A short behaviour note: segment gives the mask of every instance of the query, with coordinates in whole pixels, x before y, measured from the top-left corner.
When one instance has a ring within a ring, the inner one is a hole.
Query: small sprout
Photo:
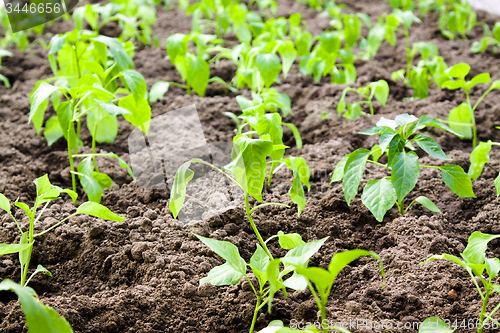
[[[347,92],[351,91],[356,93],[364,98],[364,100],[359,102],[351,103],[347,104],[347,112],[345,112],[344,117],[351,119],[355,119],[362,114],[361,107],[362,104],[368,104],[370,111],[370,115],[374,116],[374,110],[372,101],[374,97],[382,106],[385,106],[389,95],[389,87],[388,83],[384,80],[378,80],[380,81],[373,82],[369,84],[365,87],[361,87],[357,89],[355,89],[348,87],[345,88],[342,93],[341,98],[337,106],[337,110],[339,117],[346,109],[346,104],[345,100]]]

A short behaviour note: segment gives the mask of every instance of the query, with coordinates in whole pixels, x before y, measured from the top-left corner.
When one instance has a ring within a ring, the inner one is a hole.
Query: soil
[[[391,93],[386,107],[375,104],[375,116],[349,120],[336,116],[336,105],[344,86],[332,85],[327,77],[318,83],[300,74],[296,63],[286,80],[275,88],[291,96],[294,115],[285,120],[298,126],[305,145],[298,151],[290,131],[285,131],[285,143],[291,147],[288,154],[304,157],[313,171],[307,205],[300,217],[286,194],[289,177],[275,177],[263,200],[289,204],[292,208],[266,207],[256,212],[253,217],[265,239],[279,231],[300,233],[306,242],[329,236],[328,240],[309,264],[326,268],[333,254],[339,251],[361,248],[377,252],[383,259],[387,280],[384,290],[376,260],[358,260],[342,271],[334,285],[328,307],[328,318],[335,321],[417,322],[434,315],[444,319],[460,321],[479,318],[480,299],[468,275],[457,266],[442,260],[418,265],[433,254],[447,253],[457,255],[466,247],[468,236],[474,231],[498,234],[500,211],[493,182],[500,168],[500,152],[494,147],[489,165],[473,186],[477,198],[462,199],[450,192],[436,171],[424,169],[408,200],[425,194],[444,212],[436,215],[418,205],[413,206],[404,217],[394,209],[379,224],[357,198],[347,207],[340,183],[329,184],[334,165],[346,154],[360,147],[370,147],[377,139],[356,134],[361,130],[374,126],[381,116],[392,119],[399,114],[427,115],[445,119],[449,110],[464,101],[461,93],[432,87],[426,100],[410,100],[412,92],[401,83],[389,80],[391,72],[405,67],[404,43],[401,35],[395,49],[384,43],[378,55],[368,62],[359,62],[357,87],[382,78],[389,82]],[[223,260],[196,239],[191,232],[230,242],[238,246],[241,256],[248,261],[257,241],[240,204],[208,220],[186,225],[174,220],[167,208],[169,191],[140,188],[114,161],[100,160],[100,168],[114,179],[115,184],[104,193],[102,202],[115,212],[127,217],[127,221],[112,223],[88,216],[78,216],[36,241],[31,267],[41,264],[53,273],[53,278],[39,275],[30,282],[42,301],[66,317],[76,332],[248,332],[255,301],[248,282],[228,287],[198,286],[200,279]],[[13,84],[10,90],[0,84],[0,191],[10,199],[32,202],[35,194],[34,179],[47,173],[52,183],[67,188],[71,186],[65,143],[61,140],[50,147],[28,122],[29,94],[37,80],[51,75],[46,51],[36,45],[25,52],[11,50],[15,56],[3,59],[4,73]],[[210,84],[205,98],[186,95],[183,89],[172,87],[161,101],[152,104],[153,118],[188,105],[196,105],[207,142],[230,142],[234,132],[233,122],[222,111],[240,112],[233,93],[215,83]],[[481,38],[482,28],[475,28],[468,41],[444,39],[437,28],[437,15],[431,14],[411,29],[411,42],[431,41],[438,45],[441,54],[449,65],[464,61],[472,66],[471,76],[487,71],[496,79],[500,79],[500,53],[470,54],[469,43]],[[149,87],[158,80],[180,81],[180,76],[165,57],[164,41],[172,33],[189,33],[190,21],[181,10],[166,11],[158,7],[158,20],[154,30],[162,44],[159,48],[138,48],[134,59],[137,69],[146,79]],[[262,310],[256,328],[261,329],[272,320],[318,321],[318,310],[309,291],[291,292],[285,300],[280,293],[273,304],[271,315]],[[500,90],[491,93],[480,105],[476,116],[480,140],[500,141],[500,104]],[[26,332],[22,311],[13,293],[0,292],[0,332]],[[439,130],[430,130],[427,134],[434,137],[456,164],[468,169],[471,144]],[[328,28],[328,19],[292,0],[279,0],[279,15],[287,16],[300,11],[314,35]],[[375,21],[379,14],[391,12],[384,0],[342,0],[350,12],[366,12]],[[127,138],[134,128],[122,119],[116,144],[98,146],[105,151],[112,151],[129,161]],[[72,204],[61,200],[46,210],[38,229],[51,224],[76,210]],[[8,215],[0,213],[0,244],[20,241],[15,225]],[[17,256],[11,255],[0,259],[0,277],[19,281],[20,273]],[[211,72],[228,82],[236,70],[230,63],[222,62]],[[375,165],[369,165],[362,184],[384,174]],[[68,22],[53,24],[48,30],[60,33],[72,28]],[[479,11],[478,20],[493,25],[499,18]],[[500,256],[500,241],[491,241],[489,256]],[[383,330],[362,326],[352,332],[370,332]],[[270,250],[278,256],[284,253],[271,241]],[[421,162],[436,165],[438,161],[425,156]],[[327,120],[320,120],[321,111],[333,113]],[[473,91],[473,101],[484,91],[480,88]],[[84,133],[83,140],[89,147],[90,135]],[[114,36],[116,28],[111,26],[108,33]],[[27,224],[19,211],[15,216]],[[417,332],[409,328],[394,331]],[[80,192],[79,204],[86,200]],[[496,304],[500,298],[496,296],[490,301]]]

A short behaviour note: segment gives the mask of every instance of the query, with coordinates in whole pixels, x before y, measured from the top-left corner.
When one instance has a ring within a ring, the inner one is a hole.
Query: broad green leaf
[[[491,78],[489,73],[482,73],[478,75],[474,76],[470,82],[470,86],[473,86],[479,84],[483,84],[491,82]],[[469,83],[467,86],[469,87]]]
[[[34,182],[36,186],[37,193],[37,197],[41,196],[44,193],[52,189],[52,186],[48,178],[48,175],[46,174],[34,180]]]
[[[289,194],[292,201],[297,204],[299,217],[301,213],[306,204],[306,200],[300,176],[297,167],[289,158],[285,160],[288,167],[292,170],[294,178],[292,181],[292,186],[290,187]]]
[[[302,142],[302,138],[299,131],[295,125],[291,123],[282,123],[282,125],[284,125],[288,127],[291,130],[295,140],[297,149],[299,150],[301,149],[303,144]]]
[[[275,293],[280,289],[286,287],[279,281],[279,277],[280,273],[279,270],[281,261],[278,259],[274,259],[269,262],[266,270],[266,274],[268,278],[269,286],[269,292],[267,300],[268,304],[268,312],[271,313],[271,305],[274,298]]]
[[[371,84],[373,89],[372,92],[377,100],[378,101],[384,106],[385,106],[389,95],[389,87],[388,83],[384,80],[378,80],[378,81]]]
[[[332,286],[335,281],[335,276],[330,272],[322,268],[316,267],[297,267],[296,271],[303,276],[312,282],[315,286],[319,293],[322,300],[328,297],[328,292]]]
[[[278,49],[278,52],[282,59],[283,69],[283,75],[286,80],[286,78],[288,73],[291,67],[295,61],[297,57],[298,53],[292,41],[285,41],[283,45],[283,46]]]
[[[143,76],[138,72],[134,70],[123,70],[120,74],[123,79],[125,85],[132,93],[136,100],[144,99],[147,88],[146,82]]]
[[[473,134],[472,127],[472,120],[473,122],[471,111],[469,105],[466,103],[462,103],[457,107],[450,110],[448,117],[449,125],[453,131],[459,134],[462,138],[467,140],[472,138]]]
[[[301,182],[306,186],[309,191],[311,187],[310,182],[311,170],[308,165],[304,157],[290,157],[290,161],[296,166],[300,179]]]
[[[273,149],[273,145],[272,141],[259,139],[250,139],[244,136],[236,136],[233,140],[236,145],[240,147],[240,153],[234,162],[235,166],[234,173],[237,181],[242,187],[244,191],[259,201],[262,201],[262,191],[267,171],[267,156],[271,155]]]
[[[344,175],[344,169],[350,154],[347,154],[337,163],[334,169],[330,183],[337,182],[343,179]]]
[[[324,238],[316,241],[309,242],[294,248],[287,253],[281,260],[282,262],[293,265],[297,266],[306,267],[309,259],[314,255],[328,238],[329,237]]]
[[[199,96],[204,97],[205,93],[208,83],[210,76],[210,71],[208,63],[202,59],[191,54],[187,58],[187,82],[194,90]]]
[[[307,288],[307,279],[303,276],[299,274],[296,272],[294,272],[291,277],[290,277],[284,281],[283,280],[283,285],[287,287],[288,288],[295,290],[303,290]]]
[[[22,202],[19,202],[17,199],[14,204],[15,204],[15,206],[23,210],[24,211],[24,215],[29,216],[27,217],[31,216],[32,213],[31,210],[28,205]]]
[[[491,85],[489,89],[493,90],[495,89],[499,89],[500,87],[500,80],[495,80],[497,81],[494,81]]]
[[[401,126],[409,124],[414,122],[418,120],[418,118],[412,115],[405,113],[406,114],[401,114],[397,116],[396,116],[394,120],[397,126]]]
[[[150,90],[149,95],[149,102],[152,103],[159,101],[161,101],[163,97],[169,89],[170,83],[166,81],[158,81],[153,84],[153,85]]]
[[[468,271],[471,269],[466,265],[464,261],[457,257],[452,255],[447,254],[443,254],[441,255],[434,255],[420,264],[421,265],[427,263],[431,261],[438,260],[449,260],[461,266]]]
[[[257,128],[256,128],[260,138],[261,137],[266,134],[269,134],[274,145],[283,145],[283,129],[281,125],[281,117],[279,113],[268,113],[258,118]],[[271,154],[272,160],[279,160],[283,157],[284,153],[284,149],[273,150]]]
[[[285,234],[281,231],[279,231],[277,235],[278,235],[279,243],[282,248],[288,250],[290,250],[298,246],[305,244],[305,243],[302,239],[302,237],[298,234],[297,233]]]
[[[195,236],[207,246],[221,257],[227,261],[227,262],[233,269],[241,274],[246,274],[246,264],[244,260],[240,255],[237,247],[231,243],[227,241],[221,241],[209,238],[203,237],[199,235],[195,234]]]
[[[419,118],[418,122],[414,123],[408,128],[407,135],[411,135],[417,130],[425,128],[427,126],[438,128],[440,129],[448,132],[455,135],[460,136],[459,134],[452,130],[452,129],[435,118],[427,116],[423,116]]]
[[[461,79],[457,79],[459,80],[449,80],[445,81],[441,84],[441,88],[446,89],[452,90],[456,90],[461,88],[466,89],[466,85],[465,80]]]
[[[362,112],[361,107],[359,103],[350,103],[352,104],[348,104],[346,113],[344,115],[345,118],[350,119],[355,119],[361,116]]]
[[[396,134],[393,138],[389,144],[387,156],[388,156],[388,166],[392,166],[394,162],[395,158],[396,155],[400,153],[405,151],[405,139],[404,141],[400,134]]]
[[[166,50],[171,62],[175,64],[178,56],[184,57],[188,50],[187,43],[185,39],[186,35],[180,33],[176,33],[171,35],[167,38],[166,45]]]
[[[30,101],[30,105],[29,124],[33,119],[35,117],[39,117],[41,113],[42,119],[45,112],[46,104],[44,108],[44,104],[52,94],[53,93],[59,90],[59,87],[54,86],[45,82],[41,82],[37,89],[31,93],[29,97]],[[36,124],[35,126],[38,132],[42,124]]]
[[[79,179],[82,186],[84,190],[88,197],[88,200],[93,202],[100,203],[103,193],[103,189],[99,183],[98,180],[93,177],[94,169],[93,161],[91,157],[86,157],[83,161],[78,164],[77,170],[79,173]]]
[[[416,198],[415,201],[421,204],[428,209],[433,212],[437,213],[441,213],[440,209],[434,204],[431,200],[424,196],[420,196]]]
[[[188,161],[181,165],[178,169],[175,175],[174,181],[172,187],[170,197],[169,209],[172,213],[175,220],[176,219],[184,203],[186,194],[186,189],[187,183],[194,177],[194,172],[190,169],[191,161]]]
[[[353,261],[361,257],[366,256],[370,256],[378,260],[379,262],[382,276],[384,276],[384,272],[380,256],[373,252],[365,250],[355,249],[356,250],[351,250],[337,253],[333,256],[331,261],[328,267],[328,271],[333,275],[335,279],[342,269]]]
[[[114,116],[127,114],[128,115],[132,113],[128,110],[124,108],[118,106],[111,102],[103,102],[98,100],[94,100],[103,110],[109,114]]]
[[[391,181],[396,192],[398,202],[402,203],[407,194],[414,188],[418,179],[420,172],[420,168],[418,160],[418,155],[413,152],[408,152],[402,151],[394,156],[394,160],[392,165],[391,176]]]
[[[397,134],[398,133],[391,128],[387,127],[386,127],[384,131],[381,134],[379,138],[379,146],[382,153],[385,152],[386,149],[389,145],[393,139]]]
[[[386,126],[382,126],[376,125],[378,126],[362,131],[358,132],[359,134],[366,135],[379,135],[383,133],[388,129],[393,129],[393,128]],[[396,127],[394,124],[394,128]]]
[[[366,163],[371,152],[368,149],[360,148],[355,151],[349,155],[344,169],[343,186],[343,191],[346,200],[349,206],[351,201],[358,193],[358,188],[362,178],[364,171]]]
[[[99,143],[108,143],[110,144],[114,142],[118,134],[118,122],[115,116],[107,112],[100,108],[95,108],[87,113],[86,121],[89,132],[95,139]],[[129,110],[119,107],[115,107],[118,108],[130,114]],[[105,104],[107,109],[110,104]]]
[[[50,146],[54,143],[59,139],[64,136],[62,129],[59,123],[58,118],[57,116],[53,116],[49,118],[45,124],[45,126],[43,134],[45,138],[47,141],[48,146]]]
[[[450,189],[454,193],[461,197],[470,197],[474,198],[476,197],[473,192],[471,179],[464,171],[460,166],[454,165],[446,165],[438,168],[442,171],[442,177],[444,182]]]
[[[500,174],[495,178],[494,183],[497,193],[497,199],[500,195]]]
[[[417,134],[413,139],[420,147],[420,148],[431,156],[435,158],[441,159],[444,160],[453,160],[447,156],[436,141],[428,136],[421,134]]]
[[[118,215],[114,213],[106,207],[100,204],[93,202],[85,202],[77,208],[76,214],[84,214],[107,220],[121,222],[125,220],[126,218]]]
[[[235,269],[227,262],[225,264],[215,267],[211,270],[205,278],[200,279],[199,284],[200,285],[208,282],[215,286],[236,285],[244,275],[240,272]]]
[[[92,38],[92,40],[101,43],[105,44],[109,49],[113,57],[117,63],[119,67],[123,70],[132,69],[134,65],[132,58],[128,55],[124,48],[122,44],[118,39],[106,36],[100,35],[99,36]]]
[[[250,266],[252,270],[263,286],[267,280],[266,272],[270,259],[269,257],[260,245],[261,244],[256,244],[256,251],[252,256],[250,260]]]
[[[275,54],[269,53],[267,54],[259,54],[256,58],[256,64],[259,71],[263,80],[265,86],[270,87],[277,77],[281,70],[281,65],[279,57]]]
[[[364,188],[363,193],[361,198],[364,205],[370,210],[377,220],[377,221],[382,222],[386,212],[393,207],[397,200],[396,192],[390,180],[383,178],[382,179],[370,180]]]
[[[0,209],[4,210],[9,213],[11,212],[10,203],[8,199],[4,195],[0,193]]]
[[[455,329],[451,329],[444,321],[436,317],[430,317],[426,319],[425,319],[420,326],[419,329],[418,333],[452,333],[456,330]]]
[[[495,278],[498,274],[500,271],[500,259],[498,258],[485,258],[486,268],[487,271],[490,278]]]
[[[123,114],[124,118],[133,125],[142,130],[146,135],[149,129],[151,117],[151,108],[149,104],[145,99],[135,100],[134,95],[129,95],[120,99],[117,106],[127,109],[132,114]]]
[[[26,249],[30,247],[32,245],[28,244],[1,244],[0,242],[0,255],[4,255],[8,254],[17,253]]]
[[[17,294],[22,310],[26,317],[26,325],[30,333],[72,333],[73,331],[68,322],[56,312],[53,308],[46,306],[40,302],[34,290],[28,287],[23,287],[8,279],[1,281],[0,284],[0,290],[6,291],[11,290]]]
[[[464,79],[470,71],[471,67],[468,64],[464,63],[460,63],[451,67],[446,71],[448,75],[455,78]]]
[[[463,256],[469,263],[482,265],[485,261],[485,252],[487,248],[488,242],[494,239],[500,238],[500,235],[495,235],[485,234],[478,231],[474,231],[468,239],[468,243],[466,248],[463,252]]]
[[[491,150],[491,141],[486,142],[480,142],[474,149],[470,155],[470,160],[471,164],[469,169],[468,174],[472,179],[476,180],[480,176],[485,165],[490,159],[489,154]]]

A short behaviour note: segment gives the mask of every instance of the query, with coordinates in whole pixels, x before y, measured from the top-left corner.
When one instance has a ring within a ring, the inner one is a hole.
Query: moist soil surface
[[[465,100],[460,92],[439,89],[432,84],[427,100],[411,100],[412,91],[399,82],[390,81],[391,72],[405,67],[404,39],[400,35],[396,48],[383,44],[377,56],[368,62],[358,61],[357,87],[382,78],[390,83],[390,95],[386,108],[375,103],[375,116],[349,120],[336,116],[336,106],[344,86],[330,84],[328,77],[317,83],[299,73],[297,64],[277,88],[291,97],[293,115],[284,120],[295,124],[303,135],[304,147],[297,151],[291,132],[285,131],[285,144],[290,145],[289,154],[304,157],[312,168],[311,187],[306,207],[300,216],[286,194],[290,177],[275,177],[263,200],[285,203],[292,207],[266,207],[253,214],[256,224],[265,239],[280,231],[300,233],[306,242],[330,236],[318,254],[312,257],[309,265],[326,267],[335,252],[360,248],[377,252],[383,260],[387,279],[384,290],[376,260],[358,260],[342,271],[333,287],[328,306],[328,318],[335,321],[391,322],[395,331],[417,332],[411,328],[395,329],[397,323],[419,322],[432,315],[460,323],[478,318],[480,311],[480,299],[466,271],[444,260],[418,265],[432,255],[444,253],[459,255],[473,231],[498,234],[500,211],[494,184],[500,165],[500,150],[493,148],[490,162],[479,179],[473,183],[476,198],[462,199],[451,193],[436,170],[423,169],[416,187],[407,198],[408,202],[421,194],[427,196],[443,211],[437,215],[416,204],[402,217],[394,207],[380,224],[362,204],[359,196],[348,206],[344,200],[341,183],[329,184],[334,165],[346,154],[360,147],[371,147],[378,139],[357,134],[361,130],[374,126],[381,116],[392,119],[402,113],[446,119],[448,111]],[[104,193],[102,202],[113,211],[128,218],[123,222],[110,222],[87,216],[76,217],[36,241],[31,266],[41,264],[53,273],[53,278],[38,275],[30,283],[42,301],[66,317],[76,332],[245,332],[249,330],[255,299],[247,282],[227,287],[199,286],[199,280],[224,261],[194,237],[192,233],[229,241],[238,246],[241,256],[248,261],[257,243],[241,204],[205,221],[184,225],[173,218],[167,208],[169,191],[140,188],[114,161],[99,160],[100,170],[109,174],[116,183]],[[0,85],[0,189],[10,200],[33,201],[35,193],[34,179],[47,173],[53,184],[70,189],[71,183],[65,143],[62,139],[50,147],[28,122],[29,94],[38,80],[52,75],[45,50],[36,45],[25,52],[13,50],[13,58],[3,58],[4,73],[12,83],[11,90]],[[153,117],[190,105],[196,105],[207,142],[230,142],[234,134],[234,123],[221,112],[240,112],[233,93],[217,83],[209,84],[206,97],[189,96],[180,88],[172,87],[162,100],[151,105]],[[448,65],[466,61],[472,66],[471,75],[488,71],[494,79],[500,79],[500,53],[470,54],[469,43],[481,38],[482,28],[474,28],[469,41],[444,39],[437,28],[438,16],[430,14],[411,29],[411,42],[430,41],[436,44]],[[180,77],[166,57],[164,42],[171,33],[190,33],[190,21],[182,11],[158,9],[158,20],[154,29],[162,45],[158,48],[138,48],[134,59],[137,69],[146,79],[149,87],[158,80],[180,81]],[[309,291],[289,292],[286,300],[280,292],[270,314],[261,310],[256,329],[262,329],[272,320],[318,322],[318,310]],[[500,141],[499,91],[490,94],[480,105],[476,114],[479,140]],[[0,332],[27,332],[22,312],[14,293],[0,292]],[[471,143],[439,130],[430,130],[425,133],[435,138],[455,163],[468,170]],[[279,1],[279,17],[301,12],[313,36],[328,28],[329,20],[303,5],[290,0]],[[369,13],[374,23],[379,15],[392,10],[383,0],[344,0],[349,12]],[[60,200],[45,211],[38,228],[46,227],[74,212],[75,206],[68,200]],[[112,151],[129,161],[127,138],[134,128],[122,119],[116,144],[98,146],[104,151]],[[0,259],[0,277],[20,281],[20,272],[17,255],[9,255]],[[0,212],[0,243],[19,242],[19,237],[14,223],[8,215]],[[212,68],[212,73],[229,82],[235,72],[235,66],[222,61],[218,68]],[[361,185],[388,174],[375,165],[369,165]],[[61,33],[71,29],[71,23],[59,21],[46,29],[52,33]],[[479,11],[478,20],[493,25],[498,18]],[[354,332],[383,331],[369,324],[349,329]],[[489,256],[500,256],[499,241],[491,241]],[[418,151],[423,163],[434,165],[441,163]],[[285,253],[272,240],[269,249],[278,256]],[[111,25],[101,32],[113,36],[120,33]],[[473,102],[485,89],[481,87],[472,91]],[[86,148],[90,146],[90,135],[83,133]],[[332,113],[328,120],[319,119],[322,112]],[[16,215],[26,226],[27,221],[18,211]],[[86,201],[84,193],[80,192],[79,203]],[[490,301],[496,304],[500,298],[496,296]],[[239,92],[250,97],[250,91]]]

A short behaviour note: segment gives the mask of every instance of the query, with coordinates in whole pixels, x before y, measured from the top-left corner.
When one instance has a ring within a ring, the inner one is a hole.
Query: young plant
[[[418,180],[421,168],[433,168],[441,171],[443,181],[450,189],[454,193],[461,197],[475,197],[473,192],[471,179],[460,166],[449,164],[442,166],[423,165],[419,163],[419,157],[414,151],[413,143],[417,144],[421,149],[432,157],[443,160],[452,160],[443,151],[437,142],[430,137],[416,132],[427,127],[435,127],[457,135],[453,130],[436,119],[426,116],[419,118],[406,114],[396,116],[395,120],[389,120],[382,117],[375,127],[359,133],[366,135],[380,135],[379,144],[370,149],[360,148],[342,158],[335,168],[332,177],[331,182],[343,181],[343,192],[348,205],[357,195],[367,162],[383,167],[391,171],[391,176],[369,181],[365,187],[361,198],[364,205],[370,210],[377,220],[381,222],[386,212],[396,204],[401,215],[406,213],[413,203],[417,202],[433,212],[441,212],[426,196],[420,196],[415,199],[405,208],[405,198],[414,188]],[[388,161],[384,164],[377,161],[385,154]]]
[[[0,49],[0,70],[4,69],[5,67],[1,65],[1,61],[3,57],[12,57],[13,54],[9,51],[4,49]],[[2,81],[7,88],[10,88],[11,86],[9,81],[8,78],[1,74],[0,75],[0,81]]]
[[[26,325],[30,333],[45,333],[49,332],[68,333],[73,333],[73,331],[66,319],[58,314],[55,309],[45,305],[39,300],[35,291],[29,287],[24,287],[8,279],[6,279],[0,282],[0,291],[11,291],[17,294],[21,307],[26,319]]]
[[[450,111],[448,118],[449,125],[455,132],[459,133],[462,138],[468,140],[472,139],[474,149],[477,145],[477,133],[475,117],[474,113],[481,101],[493,90],[500,89],[500,80],[494,81],[476,102],[473,106],[470,99],[470,91],[474,86],[491,82],[491,78],[489,73],[481,73],[474,77],[470,81],[466,81],[465,78],[469,73],[471,68],[467,63],[460,63],[451,67],[445,72],[450,78],[450,79],[442,83],[441,87],[446,88],[450,90],[463,89],[465,95],[466,101]]]
[[[347,104],[347,111],[343,116],[350,119],[355,119],[360,116],[364,112],[360,109],[362,104],[368,104],[370,112],[370,115],[374,116],[374,110],[372,101],[374,97],[383,106],[385,106],[389,95],[389,87],[388,83],[384,80],[380,80],[375,82],[372,82],[366,86],[355,89],[350,87],[346,87],[343,91],[339,102],[337,106],[337,110],[339,117],[346,109],[346,104],[345,100],[347,92],[351,91],[355,92],[359,95],[365,99],[363,101],[351,103]]]
[[[94,202],[86,202],[79,206],[75,212],[48,228],[40,232],[35,232],[35,228],[42,215],[51,202],[60,199],[60,195],[64,193],[69,195],[75,204],[78,195],[73,191],[68,189],[63,189],[50,183],[47,174],[34,181],[36,188],[36,198],[32,209],[25,203],[16,200],[14,205],[22,210],[29,220],[28,230],[24,231],[14,215],[9,200],[2,194],[0,194],[0,209],[6,211],[14,221],[21,235],[19,244],[0,244],[0,255],[19,253],[19,258],[21,266],[21,286],[26,287],[30,280],[38,273],[42,272],[51,276],[50,272],[40,265],[37,268],[28,278],[29,266],[35,239],[51,231],[74,216],[84,214],[112,221],[124,221],[125,218],[117,215],[104,206]],[[37,210],[41,208],[37,216]]]
[[[496,22],[491,32],[488,25],[484,24],[483,27],[484,33],[483,31],[484,37],[480,41],[476,41],[471,44],[470,52],[475,53],[481,53],[487,50],[488,46],[493,46],[493,52],[497,54],[500,47],[500,22]]]
[[[468,240],[468,244],[463,253],[460,254],[461,258],[449,254],[435,255],[430,258],[421,264],[440,259],[448,260],[463,267],[467,272],[476,288],[482,301],[481,311],[478,320],[473,323],[472,327],[467,328],[477,329],[477,333],[482,333],[484,329],[498,329],[500,325],[493,317],[500,308],[500,303],[496,306],[488,314],[488,304],[490,297],[496,293],[500,293],[500,285],[494,283],[494,279],[499,275],[500,269],[500,258],[488,258],[485,253],[489,242],[500,237],[500,235],[489,235],[476,231],[471,234]],[[478,281],[482,283],[483,291],[479,286]],[[452,325],[450,326],[457,328],[462,326]],[[487,277],[483,276],[486,270]],[[455,331],[450,329],[449,332]]]
[[[479,143],[470,154],[470,167],[468,171],[469,176],[474,180],[478,179],[481,174],[483,170],[485,165],[489,162],[490,158],[489,154],[491,150],[492,146],[500,146],[500,143],[489,140],[486,142],[479,142]],[[497,197],[500,196],[500,173],[495,180],[494,183],[497,193]]]
[[[76,30],[65,34],[52,37],[49,58],[55,77],[38,82],[30,95],[31,108],[29,118],[39,134],[43,125],[45,113],[50,99],[56,114],[45,123],[44,134],[49,146],[62,137],[66,138],[73,188],[76,192],[76,176],[78,175],[83,188],[91,201],[100,202],[103,189],[109,187],[112,182],[111,177],[99,172],[95,157],[106,156],[117,159],[121,167],[125,167],[133,179],[133,173],[126,163],[113,153],[103,154],[96,153],[96,143],[113,143],[118,133],[117,115],[121,115],[132,124],[147,133],[151,116],[151,109],[145,97],[146,93],[146,83],[142,75],[132,69],[133,65],[132,59],[119,40],[104,36],[97,36]],[[78,147],[84,146],[80,136],[82,123],[84,119],[92,138],[92,154],[78,155]],[[81,163],[76,171],[75,158],[87,158],[94,163]],[[47,83],[55,80],[54,84]]]
[[[209,272],[207,276],[199,281],[200,285],[208,282],[216,286],[235,285],[244,277],[250,285],[257,299],[249,332],[252,333],[260,310],[266,306],[271,314],[272,302],[277,292],[282,289],[285,298],[287,295],[286,288],[294,290],[304,290],[308,284],[305,276],[297,273],[297,269],[307,267],[308,261],[321,247],[328,237],[319,240],[305,243],[299,234],[284,234],[282,231],[266,240],[265,244],[278,237],[281,249],[289,250],[283,258],[275,258],[258,244],[255,252],[252,256],[248,265],[239,253],[238,248],[230,242],[216,240],[194,235],[201,241],[226,261],[223,265],[215,267]],[[248,274],[248,266],[257,280],[259,286],[254,286]],[[294,274],[285,279],[290,273]]]

